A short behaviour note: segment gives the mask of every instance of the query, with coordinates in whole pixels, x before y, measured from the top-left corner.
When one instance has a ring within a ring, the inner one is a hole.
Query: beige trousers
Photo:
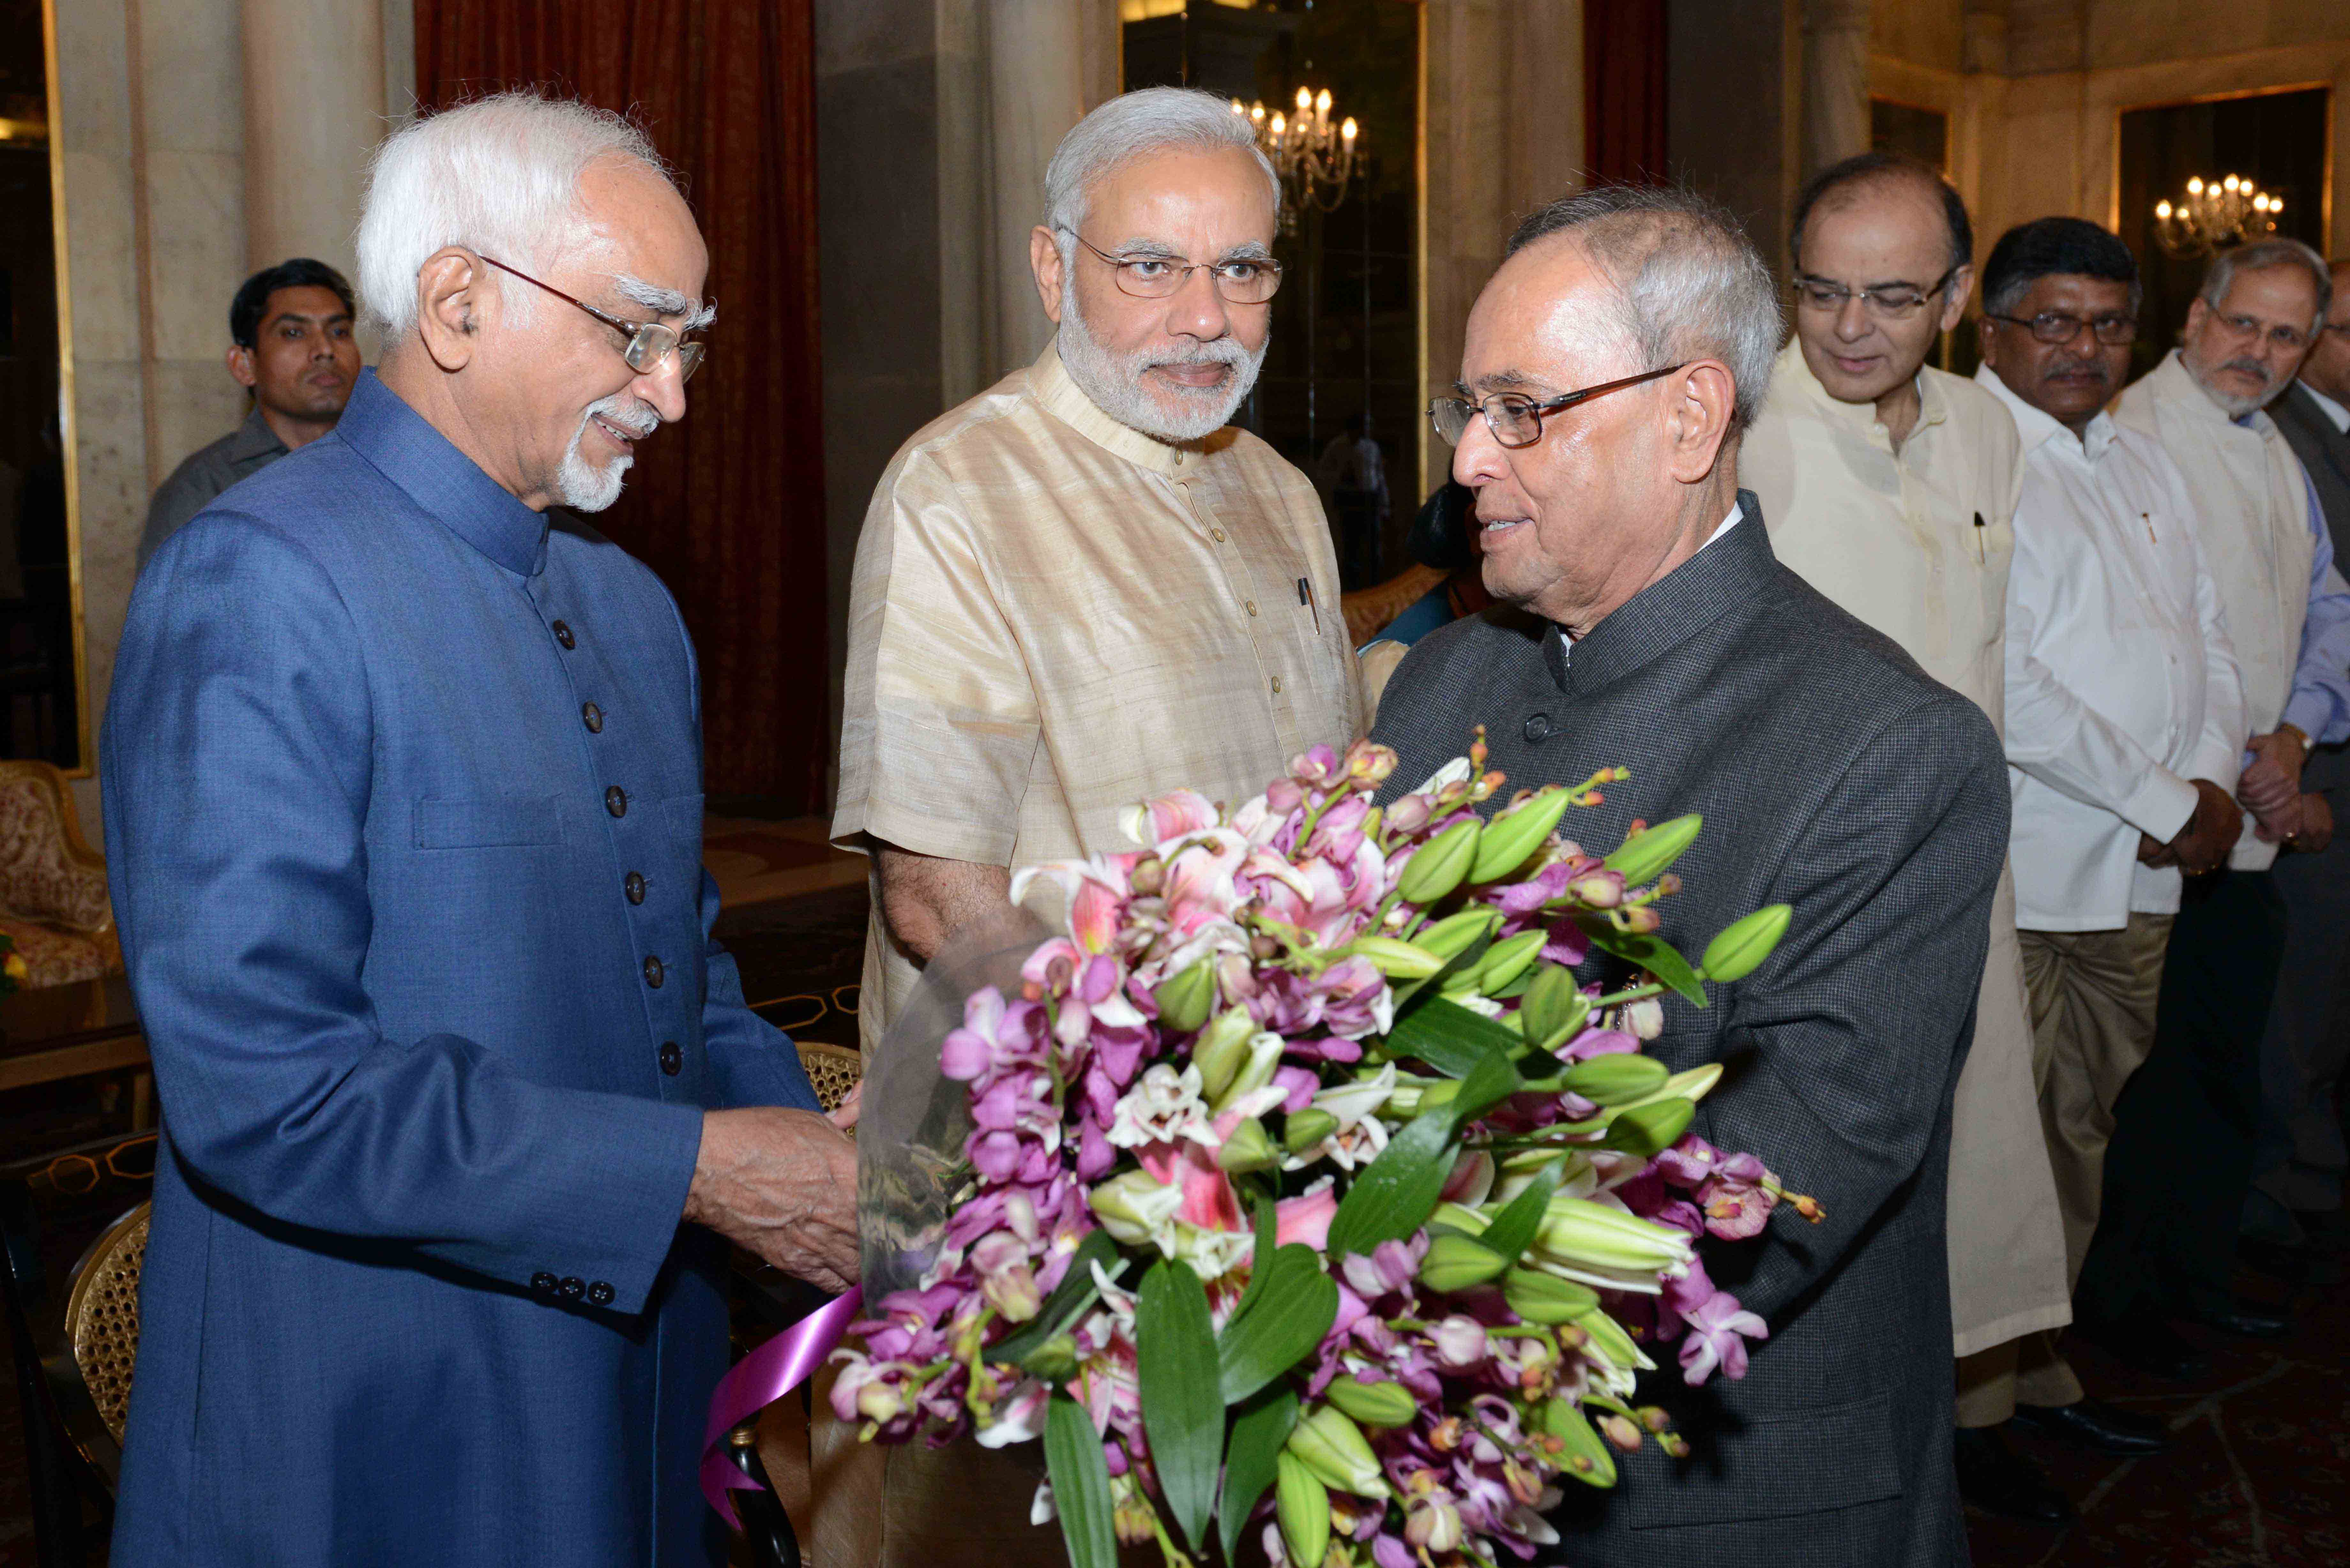
[[[2174,917],[2132,914],[2124,929],[2072,933],[2022,930],[2020,936],[2034,1036],[2034,1071],[2042,1119],[2064,1221],[2068,1285],[2075,1284],[2098,1219],[2105,1153],[2114,1128],[2114,1104],[2151,1048],[2162,967]],[[2055,1347],[2055,1334],[2043,1331],[1964,1358],[1958,1366],[1957,1421],[1963,1428],[1995,1425],[2012,1415],[2016,1403],[2060,1407],[2083,1397],[2080,1383]]]

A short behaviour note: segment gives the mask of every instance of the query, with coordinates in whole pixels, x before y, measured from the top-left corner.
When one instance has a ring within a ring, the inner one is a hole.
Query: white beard
[[[1224,426],[1253,388],[1269,344],[1269,338],[1252,354],[1231,337],[1195,345],[1186,353],[1150,348],[1119,356],[1096,340],[1083,320],[1074,287],[1065,289],[1063,315],[1056,341],[1063,365],[1077,386],[1097,407],[1116,421],[1149,437],[1172,443],[1196,441]],[[1194,390],[1162,381],[1154,388],[1142,380],[1151,365],[1210,362],[1233,368],[1222,386]]]
[[[619,456],[600,470],[590,465],[579,450],[590,419],[599,416],[636,438],[650,434],[660,422],[658,413],[640,400],[623,391],[596,401],[586,409],[559,466],[555,486],[556,500],[580,513],[598,513],[615,503],[623,490],[625,473],[633,463],[633,454]]]

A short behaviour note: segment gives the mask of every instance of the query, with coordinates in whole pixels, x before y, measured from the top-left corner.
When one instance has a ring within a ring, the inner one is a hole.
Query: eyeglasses
[[[1063,231],[1113,269],[1113,278],[1120,291],[1136,297],[1157,299],[1172,297],[1186,286],[1191,272],[1208,270],[1219,296],[1230,304],[1263,305],[1277,292],[1283,276],[1279,264],[1267,257],[1238,257],[1214,264],[1189,263],[1181,258],[1152,255],[1117,255],[1101,250],[1066,226]]]
[[[1912,317],[1933,296],[1948,286],[1960,268],[1954,266],[1930,286],[1922,288],[1909,284],[1891,284],[1854,289],[1830,280],[1799,274],[1794,283],[1800,305],[1823,313],[1839,312],[1847,301],[1859,296],[1871,315],[1896,321]]]
[[[542,281],[486,255],[481,258],[489,265],[529,283],[575,306],[628,338],[621,354],[631,369],[640,374],[652,374],[674,353],[681,384],[691,379],[706,357],[706,344],[685,337],[680,330],[661,323],[636,323],[621,320]]]
[[[1600,395],[1669,375],[1687,366],[1684,362],[1569,392],[1550,400],[1538,400],[1517,394],[1497,393],[1474,401],[1464,397],[1437,398],[1429,404],[1428,414],[1436,433],[1450,446],[1457,446],[1469,428],[1472,417],[1482,412],[1495,440],[1506,449],[1523,449],[1540,441],[1544,418]]]
[[[2253,317],[2241,315],[2218,315],[2217,319],[2230,336],[2240,338],[2264,338],[2269,345],[2291,353],[2298,353],[2308,346],[2312,339],[2312,334],[2286,326],[2270,326]]]
[[[2091,319],[2059,311],[2042,312],[2028,319],[1985,311],[1984,318],[2028,327],[2036,341],[2057,346],[2075,341],[2083,328],[2090,329],[2096,342],[2107,346],[2124,346],[2134,342],[2138,326],[2133,317],[2117,315],[2103,316]]]

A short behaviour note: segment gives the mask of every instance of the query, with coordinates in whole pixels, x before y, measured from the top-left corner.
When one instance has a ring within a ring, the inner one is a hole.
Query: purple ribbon
[[[700,1476],[705,1500],[735,1530],[741,1527],[728,1492],[734,1490],[757,1490],[757,1483],[731,1461],[725,1449],[730,1431],[809,1377],[841,1339],[861,1305],[861,1289],[854,1287],[760,1346],[730,1370],[718,1383],[712,1397]]]

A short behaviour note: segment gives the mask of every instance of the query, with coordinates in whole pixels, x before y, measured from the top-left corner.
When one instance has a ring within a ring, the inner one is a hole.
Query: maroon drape
[[[1667,0],[1586,0],[1584,9],[1586,83],[1586,157],[1594,182],[1655,183],[1667,179]]]
[[[707,295],[720,306],[709,360],[691,387],[689,418],[644,443],[621,500],[595,524],[658,572],[677,597],[700,654],[709,792],[779,797],[795,810],[820,811],[828,731],[816,220],[812,0],[415,0],[419,99],[434,107],[508,86],[543,85],[637,117],[684,182],[712,256]]]

